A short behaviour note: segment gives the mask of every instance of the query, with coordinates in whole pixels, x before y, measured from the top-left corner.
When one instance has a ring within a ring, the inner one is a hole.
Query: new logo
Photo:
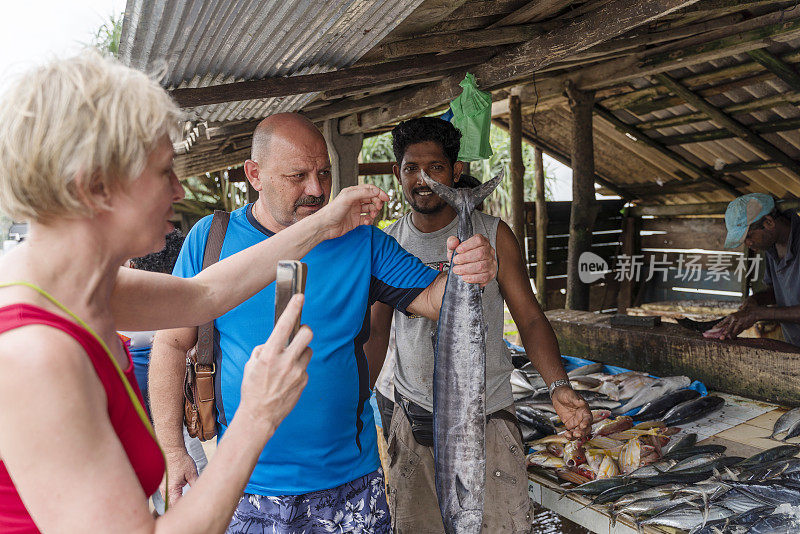
[[[588,251],[581,254],[578,261],[579,278],[583,283],[590,284],[602,278],[606,274],[611,272],[607,262],[597,254]]]

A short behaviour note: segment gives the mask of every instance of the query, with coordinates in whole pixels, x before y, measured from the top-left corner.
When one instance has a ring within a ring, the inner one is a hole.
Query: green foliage
[[[386,175],[373,175],[364,177],[364,182],[373,184],[387,192],[390,199],[388,203],[385,203],[378,218],[379,221],[386,220],[393,221],[403,216],[409,209],[404,200],[401,185],[396,177],[392,174]],[[361,152],[361,161],[365,163],[394,161],[391,132],[364,139]]]
[[[92,37],[89,45],[94,47],[106,54],[117,57],[119,52],[119,46],[122,29],[124,14],[114,14],[112,13],[98,29]]]
[[[508,133],[492,124],[490,138],[493,154],[490,158],[471,164],[470,173],[482,182],[492,178],[504,168],[505,175],[499,186],[484,204],[484,210],[493,215],[506,219],[510,217],[511,208],[510,145],[510,137]],[[533,146],[523,142],[522,147],[523,164],[526,170],[523,177],[524,193],[524,199],[531,202],[535,196],[535,180],[534,176],[535,158]],[[555,177],[551,168],[546,162],[544,167],[545,181],[545,198],[549,200],[552,198],[552,188]]]
[[[175,211],[185,215],[194,222],[204,216],[212,213],[216,210],[232,211],[244,206],[247,202],[247,190],[246,183],[240,182],[230,182],[226,171],[221,171],[188,178],[182,182],[185,193],[185,198],[174,205]]]
[[[469,173],[482,181],[489,179],[498,173],[501,169],[505,169],[506,175],[496,190],[483,205],[486,212],[506,219],[510,216],[511,186],[509,171],[510,165],[510,137],[506,131],[491,125],[490,139],[493,155],[488,159],[472,162]],[[387,192],[391,200],[384,207],[379,219],[397,219],[407,212],[409,208],[403,197],[401,185],[394,175],[364,176],[364,182],[374,184]],[[361,157],[362,163],[394,161],[391,133],[386,133],[365,139],[362,146]],[[535,163],[534,148],[523,142],[523,162],[525,169],[523,180],[524,184],[524,199],[531,201],[535,195],[534,170]],[[545,196],[548,200],[552,198],[552,185],[555,177],[551,169],[545,161]]]

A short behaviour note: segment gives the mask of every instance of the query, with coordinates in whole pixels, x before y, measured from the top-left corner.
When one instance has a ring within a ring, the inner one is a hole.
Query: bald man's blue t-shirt
[[[261,495],[297,495],[339,486],[376,470],[379,466],[374,418],[369,405],[369,373],[363,347],[369,336],[369,313],[371,304],[380,301],[403,311],[438,274],[402,248],[394,239],[373,226],[361,226],[340,237],[320,243],[301,260],[308,265],[305,302],[301,320],[313,330],[312,357],[308,367],[309,380],[296,406],[282,422],[265,447],[245,491]],[[215,321],[215,345],[217,405],[220,439],[240,404],[240,390],[244,367],[254,348],[266,341],[274,326],[274,283]],[[223,259],[274,235],[254,218],[251,204],[231,213],[221,255]],[[176,276],[191,277],[200,271],[211,220],[209,216],[199,221],[188,234],[173,272]]]

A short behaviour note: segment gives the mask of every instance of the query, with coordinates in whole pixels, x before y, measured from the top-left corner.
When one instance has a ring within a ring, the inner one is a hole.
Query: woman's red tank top
[[[109,355],[95,337],[79,325],[39,307],[27,304],[16,304],[0,308],[0,333],[28,325],[45,325],[61,330],[74,338],[82,347],[91,361],[106,393],[109,419],[132,465],[145,494],[149,496],[155,492],[163,476],[165,468],[163,457],[158,445],[142,421]],[[39,532],[21,499],[4,464],[0,461],[0,533],[22,533]],[[128,364],[124,374],[141,402],[141,394],[135,379],[131,358],[126,348]]]

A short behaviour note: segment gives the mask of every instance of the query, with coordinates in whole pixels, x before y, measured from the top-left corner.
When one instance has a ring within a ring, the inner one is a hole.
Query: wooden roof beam
[[[672,78],[665,73],[655,75],[657,80],[698,110],[704,113],[721,126],[742,139],[756,149],[775,161],[780,163],[800,178],[800,164],[748,127],[737,121]]]
[[[283,77],[277,77],[231,83],[205,87],[172,89],[171,95],[182,108],[229,102],[276,97],[338,89],[351,88],[378,83],[383,81],[390,82],[402,77],[411,77],[454,68],[470,66],[487,60],[497,51],[491,47],[441,55],[431,54],[426,56],[365,66],[357,66],[321,73]]]
[[[498,46],[518,43],[530,40],[543,32],[541,26],[533,24],[510,26],[498,28],[463,31],[425,35],[405,40],[392,42],[378,47],[374,52],[370,52],[370,56],[384,60],[393,59],[422,54],[448,52],[472,49],[488,46]]]
[[[538,21],[558,13],[576,0],[533,0],[489,26],[488,28],[494,28]]]
[[[595,113],[631,138],[634,142],[640,142],[659,152],[681,166],[687,169],[702,178],[714,184],[721,189],[729,193],[735,197],[741,194],[736,188],[718,177],[671,150],[658,141],[649,137],[635,127],[624,122],[598,104],[594,106]]]
[[[783,105],[790,105],[800,103],[800,92],[793,92],[789,93],[774,95],[767,97],[730,105],[723,107],[722,111],[727,114],[742,114],[765,109],[771,109]],[[689,114],[638,123],[637,128],[641,130],[657,129],[671,127],[699,122],[708,121],[708,117],[703,113],[689,113]]]
[[[541,111],[564,102],[563,87],[566,80],[573,80],[580,87],[595,89],[607,88],[632,80],[668,70],[714,60],[768,46],[774,37],[784,39],[800,35],[800,10],[786,13],[774,13],[729,26],[726,31],[731,35],[718,39],[713,39],[696,46],[691,54],[675,53],[673,57],[666,53],[658,53],[658,61],[650,60],[652,52],[641,53],[594,64],[584,68],[558,75],[546,77],[537,77],[535,89],[531,83],[525,85],[520,95],[524,107],[535,102]],[[686,83],[699,86],[730,77],[762,72],[760,80],[753,76],[749,80],[703,89],[702,94],[715,94],[740,83],[754,83],[771,77],[758,63],[750,62],[744,64],[686,77]],[[653,96],[670,93],[666,88],[657,85],[603,100],[602,105],[615,109],[631,106],[638,101],[649,106],[647,110],[634,110],[643,113],[677,105],[679,101],[670,97],[651,103]],[[781,56],[784,61],[800,62],[800,51]],[[493,115],[501,115],[506,113],[502,101],[493,105]]]
[[[596,11],[575,19],[561,28],[546,33],[495,56],[492,60],[474,68],[473,72],[483,88],[496,87],[524,77],[541,68],[663,16],[680,8],[695,3],[699,0],[613,0]],[[449,77],[442,81],[408,93],[398,92],[399,99],[395,99],[379,109],[368,111],[356,117],[352,115],[343,119],[339,129],[345,133],[365,131],[406,118],[447,103],[457,96],[461,90],[458,77]]]
[[[709,131],[660,137],[659,142],[666,146],[670,146],[710,141],[737,137],[737,135],[727,130],[711,130]],[[750,127],[753,131],[759,134],[768,133],[775,133],[800,129],[800,117],[767,123],[759,124]]]
[[[751,58],[763,66],[789,85],[794,91],[800,91],[800,75],[788,64],[765,49],[759,49],[757,50],[749,51],[748,54]]]

